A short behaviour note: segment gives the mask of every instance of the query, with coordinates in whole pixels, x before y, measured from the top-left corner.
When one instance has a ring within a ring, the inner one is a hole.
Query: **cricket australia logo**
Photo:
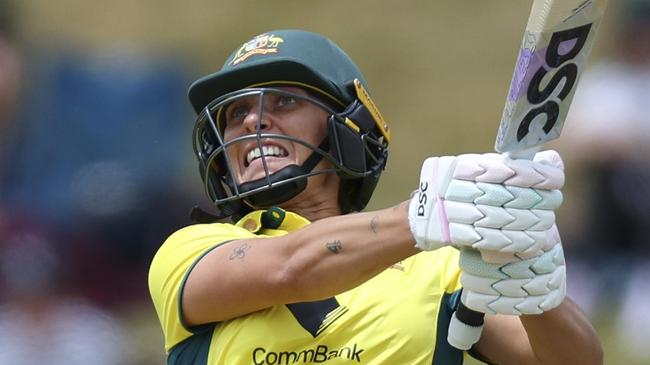
[[[256,55],[274,54],[279,52],[279,44],[285,42],[282,38],[274,35],[265,33],[257,36],[244,44],[238,49],[230,64],[235,65],[246,60],[250,57]]]

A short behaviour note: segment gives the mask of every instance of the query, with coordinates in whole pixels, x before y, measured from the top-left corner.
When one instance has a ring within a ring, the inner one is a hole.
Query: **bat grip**
[[[480,338],[483,327],[485,314],[481,312],[475,311],[466,306],[463,302],[462,294],[458,306],[451,319],[449,326],[447,339],[449,344],[458,349],[463,350],[469,350]],[[534,146],[529,148],[520,150],[516,150],[504,152],[507,157],[514,159],[522,159],[533,160],[534,156],[541,148],[541,146]]]
[[[512,159],[520,159],[533,160],[534,157],[536,153],[540,151],[541,147],[542,146],[534,146],[534,147],[526,149],[513,151],[509,151],[504,153],[506,156]]]
[[[458,306],[451,319],[448,332],[448,342],[454,347],[461,350],[469,350],[480,338],[484,322],[484,313],[472,310],[463,303],[461,296]]]

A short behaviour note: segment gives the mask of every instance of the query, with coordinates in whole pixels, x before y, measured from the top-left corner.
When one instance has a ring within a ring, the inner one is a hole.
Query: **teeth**
[[[264,145],[261,150],[258,146],[248,153],[246,157],[246,160],[248,164],[255,159],[261,157],[262,153],[266,156],[277,156],[282,157],[287,155],[287,152],[283,149],[277,146],[268,146]]]

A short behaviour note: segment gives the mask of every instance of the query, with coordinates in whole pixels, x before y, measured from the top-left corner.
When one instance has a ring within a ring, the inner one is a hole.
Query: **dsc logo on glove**
[[[418,197],[418,202],[417,215],[421,217],[425,215],[425,206],[427,202],[427,196],[426,192],[428,188],[428,182],[424,181],[420,182]]]

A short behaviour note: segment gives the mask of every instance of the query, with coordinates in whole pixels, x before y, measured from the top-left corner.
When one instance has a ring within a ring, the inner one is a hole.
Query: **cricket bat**
[[[607,0],[534,0],[518,56],[495,143],[495,149],[512,157],[531,159],[544,143],[559,137],[562,129],[581,73],[584,67],[593,44],[595,34],[605,9]],[[476,312],[466,306],[461,297],[459,305],[451,320],[448,335],[448,342],[457,349],[468,350],[479,339],[483,324],[484,313]]]

